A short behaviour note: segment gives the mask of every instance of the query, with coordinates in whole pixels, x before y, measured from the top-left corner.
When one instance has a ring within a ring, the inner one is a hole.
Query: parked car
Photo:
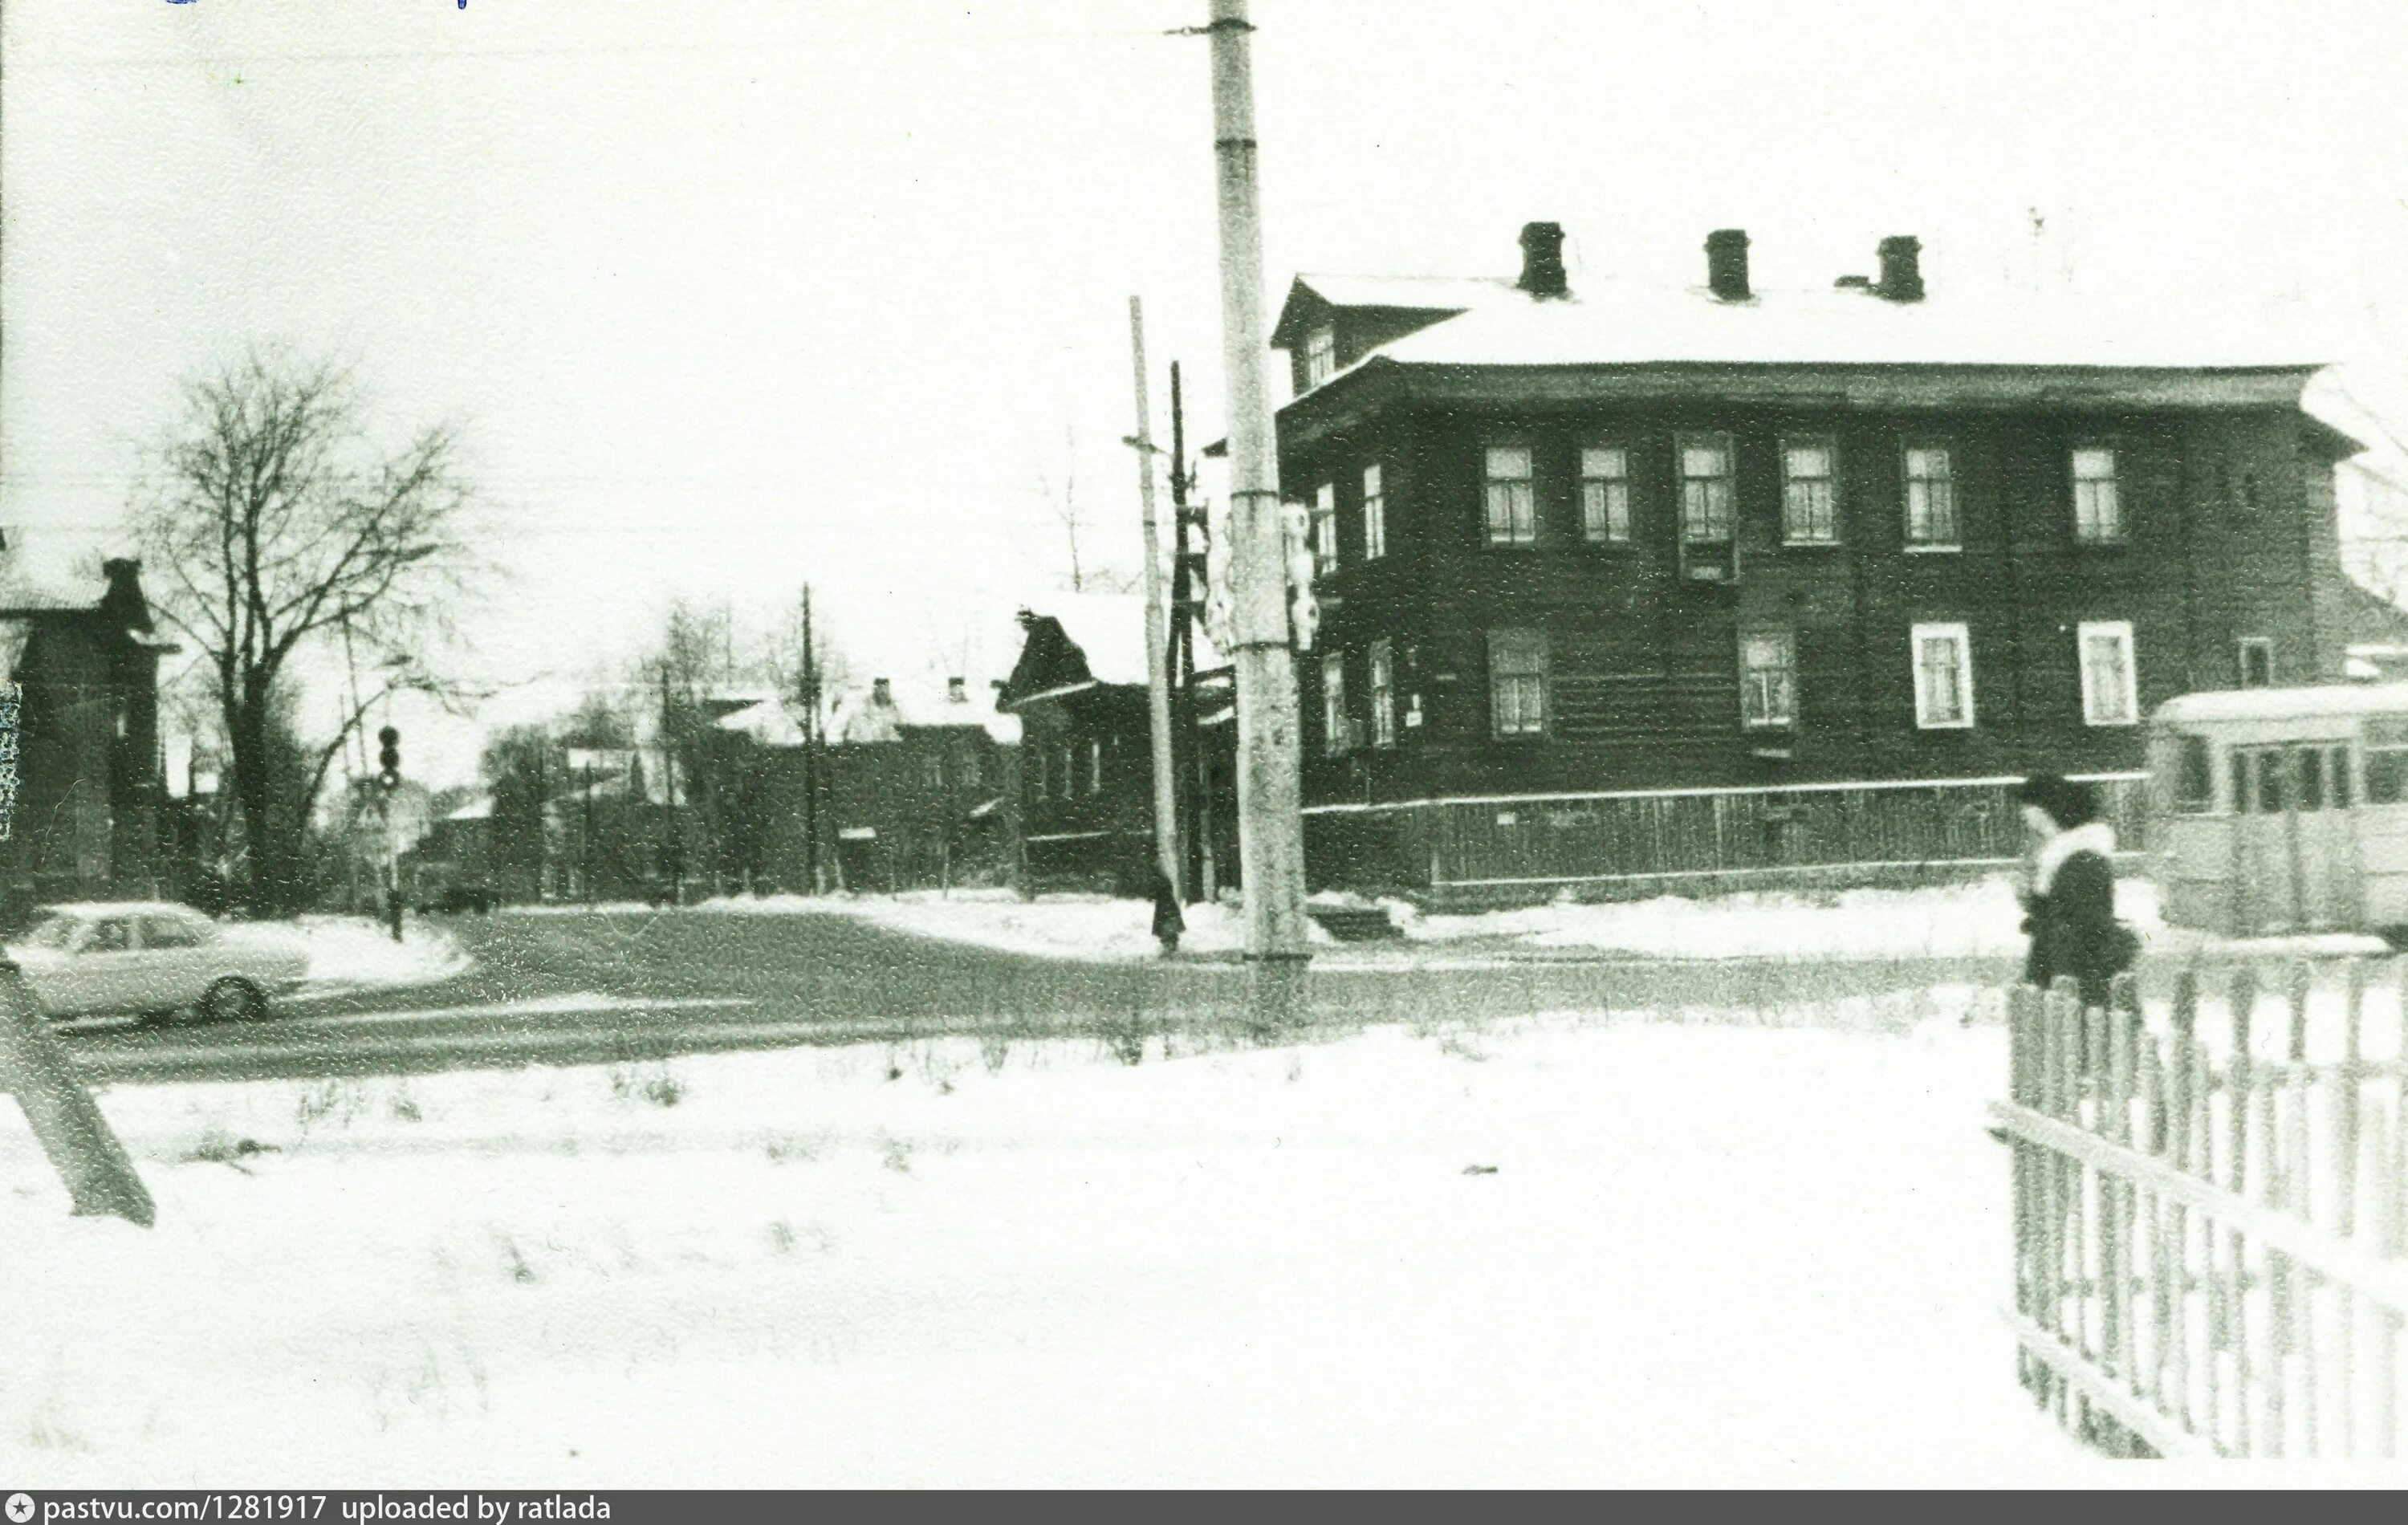
[[[258,929],[228,929],[188,907],[164,902],[61,904],[41,910],[26,931],[7,944],[7,953],[21,968],[40,1011],[54,1018],[122,1011],[160,1017],[190,1007],[213,1021],[265,1016],[269,997],[286,993],[306,979],[309,961],[303,948]]]

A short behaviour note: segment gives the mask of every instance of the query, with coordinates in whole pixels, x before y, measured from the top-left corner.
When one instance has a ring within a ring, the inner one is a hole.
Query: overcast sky
[[[137,442],[170,418],[179,380],[263,338],[350,358],[393,424],[461,419],[511,579],[473,619],[474,662],[512,718],[563,701],[566,683],[624,660],[676,595],[726,598],[757,621],[791,608],[807,580],[860,671],[1000,673],[1012,608],[1058,581],[1068,561],[1043,482],[1074,480],[1095,560],[1134,566],[1136,520],[1126,297],[1144,296],[1155,365],[1184,360],[1196,439],[1217,434],[1221,385],[1206,42],[1165,33],[1204,20],[1205,0],[815,3],[800,0],[8,0],[5,12],[5,366],[0,366],[0,521],[38,566],[115,548]],[[1919,234],[1933,291],[2063,279],[2122,299],[2169,291],[2254,315],[2300,309],[2390,354],[2408,329],[2408,7],[2386,0],[2164,5],[1693,0],[1254,0],[1267,247],[1274,299],[1294,269],[1511,274],[1523,221],[1565,223],[1573,274],[1698,281],[1707,229],[1747,227],[1759,284],[1813,284],[1869,268],[1880,236]],[[474,733],[409,715],[417,769],[441,784],[473,769]]]

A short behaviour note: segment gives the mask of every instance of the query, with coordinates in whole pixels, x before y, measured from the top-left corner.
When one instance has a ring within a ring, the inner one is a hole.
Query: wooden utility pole
[[[1196,533],[1205,528],[1205,510],[1189,506],[1181,367],[1175,360],[1170,367],[1172,445],[1170,477],[1175,529],[1170,597],[1174,756],[1183,801],[1182,827],[1186,845],[1187,899],[1211,901],[1217,890],[1209,813],[1209,760],[1201,742],[1195,691],[1195,634],[1205,579],[1204,555],[1194,548]]]
[[[1134,294],[1129,298],[1137,428],[1130,441],[1140,461],[1144,572],[1145,621],[1154,831],[1157,862],[1178,896],[1184,877],[1184,855],[1181,852],[1176,778],[1172,761],[1168,674],[1168,623],[1156,509],[1154,456],[1141,302]]]
[[[1257,970],[1256,1021],[1282,1026],[1299,1015],[1306,946],[1297,698],[1288,603],[1286,555],[1268,392],[1259,201],[1246,0],[1211,0],[1210,32],[1218,190],[1224,343],[1231,470],[1230,550],[1233,652],[1239,738],[1239,822],[1248,957]]]
[[[804,799],[806,873],[810,894],[824,893],[821,858],[819,796],[821,766],[821,736],[819,678],[813,631],[810,589],[807,583],[802,592],[802,638],[801,698],[804,709]]]

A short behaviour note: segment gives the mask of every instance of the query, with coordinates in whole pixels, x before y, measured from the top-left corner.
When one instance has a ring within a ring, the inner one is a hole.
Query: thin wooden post
[[[2071,1339],[2068,1343],[2087,1361],[2097,1354],[2091,1336],[2090,1296],[2097,1280],[2089,1260],[2089,1168],[2078,1158],[2060,1156],[2061,1166],[2067,1176],[2065,1205]],[[2064,1066],[2059,1093],[2062,1119],[2075,1127],[2082,1128],[2085,1082],[2089,1072],[2088,1024],[2073,980],[2061,976],[2052,986],[2051,999],[2065,1036],[2059,1049]],[[2086,1394],[2075,1394],[2073,1419],[2078,1432],[2087,1435],[2091,1428],[2090,1406]]]
[[[2015,1308],[2021,1316],[2039,1322],[2038,1220],[2032,1146],[2020,1136],[2010,1136]],[[2019,1106],[2038,1106],[2035,1072],[2039,1034],[2037,1029],[2037,992],[2018,983],[2006,993],[2010,1048],[2009,1098]],[[2017,1343],[2018,1382],[2037,1395],[2044,1392],[2044,1364]]]
[[[2193,1169],[2195,1080],[2201,1073],[2195,1061],[2197,978],[2187,970],[2178,976],[2174,989],[2165,1103],[2167,1129],[2162,1153],[2177,1169]],[[2170,1248],[2171,1318],[2162,1365],[2172,1398],[2172,1414],[2186,1430],[2193,1429],[2189,1348],[2189,1216],[2186,1206],[2178,1201],[2168,1204],[2166,1236]]]
[[[2143,1218],[2149,1316],[2145,1363],[2136,1364],[2133,1374],[2134,1391],[2147,1398],[2159,1412],[2172,1414],[2166,1388],[2172,1313],[2172,1284],[2169,1280],[2168,1205],[2160,1194],[2153,1190],[2144,1194]],[[2147,1153],[2164,1160],[2171,1126],[2166,1115],[2169,1081],[2159,1044],[2145,1034],[2135,1034],[2139,1049],[2139,1081]]]
[[[2267,1294],[2267,1372],[2263,1392],[2265,1455],[2279,1460],[2287,1454],[2286,1355],[2289,1345],[2288,1257],[2270,1246],[2260,1252]],[[2287,1206],[2283,1170],[2284,1153],[2278,1129],[2279,1073],[2272,1084],[2261,1085],[2254,1094],[2257,1115],[2256,1127],[2262,1154],[2260,1164],[2260,1200],[2277,1210]]]
[[[2102,1339],[2109,1375],[2122,1377],[2137,1392],[2139,1377],[2131,1324],[2133,1256],[2131,1230],[2133,1187],[2128,1183],[2102,1171],[2100,1178],[2101,1232],[2100,1257],[2104,1296],[2101,1301]],[[2128,1147],[2131,1141],[2130,1108],[2134,1079],[2133,1030],[2117,1002],[2101,1012],[2105,1062],[2101,1068],[2101,1133],[2112,1142]]]
[[[155,1222],[156,1205],[97,1105],[74,1072],[70,1059],[36,1003],[18,965],[0,956],[0,1084],[13,1093],[36,1140],[67,1187],[76,1216],[115,1216],[147,1228]]]
[[[2408,1189],[2395,1145],[2395,1134],[2408,1134],[2406,1118],[2376,1112],[2368,1117],[2374,1192],[2376,1252],[2395,1258],[2402,1254],[2402,1193]],[[2398,1352],[2401,1321],[2390,1309],[2380,1309],[2373,1347],[2373,1361],[2376,1390],[2373,1421],[2374,1454],[2388,1460],[2398,1456]]]
[[[2233,1049],[2227,1070],[2228,1129],[2229,1135],[2226,1187],[2236,1196],[2245,1196],[2248,1180],[2249,1127],[2252,1069],[2251,1053],[2257,980],[2254,969],[2244,963],[2233,977],[2230,998]],[[2233,1355],[2235,1450],[2241,1456],[2253,1455],[2251,1357],[2248,1341],[2246,1241],[2239,1229],[2227,1229],[2229,1275],[2224,1296],[2225,1322],[2223,1340]]]
[[[2357,1201],[2361,1142],[2361,1092],[2364,1077],[2362,1026],[2367,971],[2364,958],[2350,958],[2345,969],[2344,1048],[2338,1082],[2334,1128],[2338,1155],[2334,1228],[2345,1240],[2356,1237],[2358,1222]],[[2341,1391],[2341,1449],[2344,1459],[2354,1459],[2358,1451],[2357,1372],[2358,1310],[2351,1286],[2345,1279],[2336,1286],[2339,1345],[2335,1375]]]

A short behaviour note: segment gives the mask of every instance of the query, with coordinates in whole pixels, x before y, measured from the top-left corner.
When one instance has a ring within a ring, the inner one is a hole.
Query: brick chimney
[[[1568,278],[1562,258],[1563,230],[1559,223],[1533,222],[1525,224],[1519,237],[1524,265],[1516,286],[1535,298],[1560,298],[1569,295]]]
[[[105,589],[99,607],[116,626],[122,628],[149,632],[153,628],[152,617],[141,586],[139,560],[131,558],[110,558],[102,563]]]
[[[873,680],[870,704],[876,707],[891,708],[894,703],[890,679],[882,677]]]
[[[1925,290],[1919,264],[1920,244],[1918,238],[1911,236],[1895,236],[1882,239],[1877,249],[1881,273],[1874,292],[1884,299],[1895,302],[1918,302],[1924,299]]]
[[[951,704],[968,704],[968,699],[965,677],[955,676],[947,679],[947,701]]]
[[[1709,233],[1705,243],[1709,270],[1708,285],[1714,297],[1727,302],[1745,301],[1751,298],[1748,267],[1749,237],[1742,229],[1724,229]]]

